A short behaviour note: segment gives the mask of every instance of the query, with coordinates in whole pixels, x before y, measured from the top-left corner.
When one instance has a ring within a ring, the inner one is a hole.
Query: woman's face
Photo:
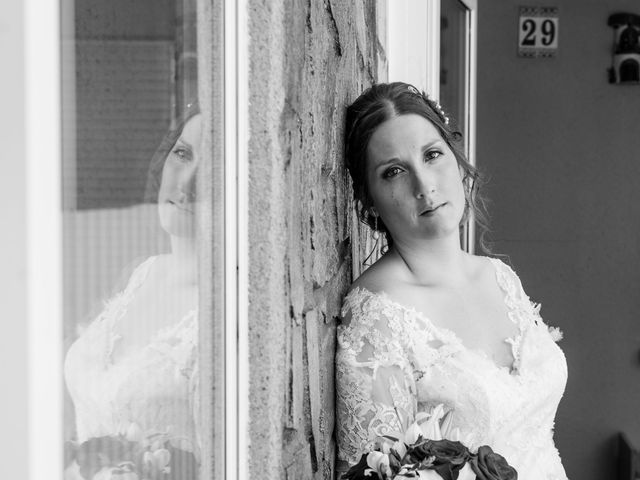
[[[158,203],[160,222],[163,229],[171,235],[185,237],[194,235],[195,229],[195,188],[196,172],[200,161],[201,115],[197,114],[187,121],[180,136],[171,150],[165,161],[162,173],[162,178],[158,196]]]
[[[381,124],[372,135],[367,150],[367,179],[369,191],[375,210],[381,218],[396,242],[410,242],[421,239],[433,239],[458,233],[465,206],[465,199],[461,170],[452,151],[431,122],[415,113],[395,117]]]

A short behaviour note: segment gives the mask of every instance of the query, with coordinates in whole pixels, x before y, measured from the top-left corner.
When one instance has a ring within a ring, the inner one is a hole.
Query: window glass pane
[[[467,24],[467,8],[457,0],[441,0],[441,48],[440,97],[441,103],[458,129],[463,133],[464,137],[468,137],[465,122],[468,110],[466,103],[468,59],[467,54],[467,41],[468,37]]]
[[[63,126],[64,313],[65,371],[65,478],[196,479],[201,457],[198,426],[198,348],[197,203],[196,178],[201,160],[201,116],[197,102],[196,0],[62,0]]]

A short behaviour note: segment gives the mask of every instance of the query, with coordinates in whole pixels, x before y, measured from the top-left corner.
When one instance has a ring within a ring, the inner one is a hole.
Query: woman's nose
[[[181,179],[180,191],[186,201],[193,202],[196,198],[196,188],[197,170],[195,167],[184,172]]]
[[[420,171],[422,172],[416,172],[414,176],[414,196],[419,199],[425,198],[431,195],[436,191],[435,182],[433,176],[428,173]]]

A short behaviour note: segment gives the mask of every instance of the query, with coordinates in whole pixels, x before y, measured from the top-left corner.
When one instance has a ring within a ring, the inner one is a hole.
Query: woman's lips
[[[193,213],[193,209],[188,206],[184,204],[181,204],[171,200],[169,200],[166,202],[181,210],[189,213]]]
[[[421,216],[432,216],[440,207],[444,206],[446,202],[441,204],[440,204],[429,207],[423,211],[420,215]]]

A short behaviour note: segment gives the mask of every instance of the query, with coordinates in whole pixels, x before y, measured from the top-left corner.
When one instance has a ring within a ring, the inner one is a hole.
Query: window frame
[[[465,102],[467,115],[464,120],[465,124],[465,131],[468,132],[466,140],[466,155],[469,162],[472,166],[477,166],[476,151],[476,124],[477,114],[476,110],[477,92],[477,79],[476,75],[477,63],[477,0],[456,0],[465,6],[466,10],[466,33],[465,52],[466,58],[465,81]],[[469,221],[465,224],[463,232],[463,248],[471,254],[475,253],[476,237],[476,230],[472,215]]]
[[[35,0],[25,0],[25,30],[25,133],[27,209],[27,343],[29,368],[28,391],[28,441],[29,479],[42,480],[63,473],[63,411],[62,360],[63,356],[62,335],[62,191],[61,187],[60,62],[59,42],[60,36],[60,7],[58,2],[46,2]],[[47,78],[48,82],[40,82],[41,78]],[[57,337],[60,341],[52,342]]]

